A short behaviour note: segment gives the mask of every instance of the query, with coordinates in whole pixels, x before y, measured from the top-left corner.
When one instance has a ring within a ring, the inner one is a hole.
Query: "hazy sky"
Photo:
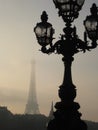
[[[43,54],[39,51],[40,47],[37,43],[35,35],[33,29],[38,21],[40,23],[40,16],[43,10],[47,11],[49,18],[49,23],[50,21],[55,29],[55,33],[54,37],[58,40],[64,26],[63,20],[59,17],[52,0],[0,0],[0,105],[8,106],[8,109],[15,113],[24,113],[26,103],[29,89],[30,76],[31,64],[31,60],[34,59],[36,60],[36,85],[38,102],[41,113],[48,115],[50,110],[51,102],[54,101],[54,102],[59,101],[58,94],[58,87],[62,84],[63,78],[63,69],[62,56],[53,54],[51,55],[47,55]],[[88,120],[98,121],[98,47],[90,52],[84,54],[80,53],[74,56],[75,58],[72,68],[73,83],[77,86],[77,96],[76,101],[80,103],[81,109],[78,110],[83,114],[81,118]],[[98,6],[98,0],[85,0],[84,6],[80,12],[79,18],[75,20],[74,24],[77,26],[77,33],[82,40],[84,30],[83,21],[88,14],[89,16],[89,9],[94,1]]]

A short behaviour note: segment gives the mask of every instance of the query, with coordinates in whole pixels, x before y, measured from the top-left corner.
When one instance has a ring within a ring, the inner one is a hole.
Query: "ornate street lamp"
[[[46,47],[47,45],[51,45],[49,46],[52,47],[52,43],[54,31],[53,27],[52,29],[52,24],[51,24],[47,22],[48,18],[48,16],[46,12],[44,10],[41,16],[41,22],[39,23],[37,23],[36,28],[35,26],[34,31],[35,33],[39,44],[42,46],[41,51],[46,52],[48,53],[49,52],[51,51],[49,49],[48,52],[47,52]]]
[[[78,36],[76,33],[76,27],[72,27],[71,24],[74,20],[76,18],[78,18],[79,12],[81,9],[83,5],[85,0],[53,0],[54,3],[56,7],[59,11],[59,16],[62,16],[63,19],[66,24],[64,30],[63,28],[64,34],[61,35],[61,39],[57,41],[57,42],[53,44],[53,39],[54,30],[51,24],[47,22],[48,18],[48,16],[46,12],[44,10],[41,16],[41,22],[37,24],[35,28],[34,29],[38,42],[41,46],[41,51],[44,53],[48,54],[53,53],[62,54],[63,56],[62,61],[63,59],[65,71],[64,72],[64,76],[62,84],[59,88],[58,94],[61,100],[61,101],[56,103],[55,106],[56,110],[54,113],[54,119],[51,120],[48,125],[47,130],[87,130],[87,126],[84,121],[81,120],[81,115],[82,115],[78,110],[80,107],[78,103],[74,102],[74,100],[76,96],[76,88],[72,80],[71,69],[72,61],[74,60],[73,56],[77,53],[82,51],[84,52],[88,51],[97,47],[98,33],[98,9],[96,5],[97,4],[93,4],[90,10],[91,10],[91,15],[87,17],[85,21],[84,22],[85,29],[84,36],[84,41],[78,38]],[[88,42],[88,37],[91,41],[92,42]]]
[[[95,2],[92,6],[91,10],[91,14],[89,17],[88,15],[85,21],[84,20],[84,25],[86,30],[85,35],[85,39],[87,39],[86,33],[88,35],[89,39],[93,40],[92,41],[92,45],[91,48],[96,48],[97,44],[96,42],[98,39],[98,7],[97,9]]]

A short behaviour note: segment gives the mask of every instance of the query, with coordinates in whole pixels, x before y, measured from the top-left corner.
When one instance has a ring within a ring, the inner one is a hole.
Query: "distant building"
[[[49,114],[47,118],[48,118],[46,125],[47,128],[49,121],[53,119],[54,117],[53,113],[54,113],[53,105],[53,101],[52,101],[50,110]]]
[[[49,119],[50,120],[54,118],[53,112],[54,113],[53,105],[53,101],[52,100],[50,112],[48,117]]]

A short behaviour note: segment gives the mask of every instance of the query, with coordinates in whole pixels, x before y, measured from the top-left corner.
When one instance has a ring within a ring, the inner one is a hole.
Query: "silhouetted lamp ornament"
[[[48,18],[48,16],[46,12],[47,11],[43,11],[41,17],[41,22],[39,23],[37,23],[36,28],[35,26],[34,31],[35,33],[39,44],[42,46],[41,51],[45,52],[46,50],[46,46],[48,45],[52,46],[52,44],[54,29],[52,28],[52,24],[51,24],[47,22]]]
[[[85,35],[86,40],[87,38],[88,35],[88,37],[91,41],[92,39],[92,44],[91,48],[95,48],[97,46],[97,42],[96,42],[98,39],[98,9],[95,3],[94,3],[91,8],[91,14],[89,17],[88,15],[85,21],[84,20],[84,25],[86,30]],[[87,33],[87,36],[86,35]]]
[[[63,16],[62,17],[65,22],[71,22],[76,18],[77,18],[79,13],[77,13],[81,10],[82,6],[83,5],[85,0],[53,0],[53,1],[55,5],[57,9],[58,7],[59,12],[59,16]]]
[[[91,15],[86,17],[86,19],[84,22],[85,29],[84,36],[84,41],[80,39],[79,38],[76,31],[76,27],[71,25],[71,24],[74,20],[74,19],[78,18],[79,12],[81,9],[83,5],[85,0],[53,0],[54,3],[56,7],[60,11],[58,12],[59,16],[61,16],[65,23],[65,27],[63,29],[63,33],[60,38],[57,42],[53,43],[53,39],[54,30],[52,26],[52,24],[47,22],[48,18],[48,16],[46,12],[44,10],[41,16],[41,22],[37,24],[35,28],[34,29],[38,42],[41,46],[41,50],[42,52],[47,54],[54,53],[60,54],[63,56],[62,60],[64,63],[64,76],[63,81],[60,87],[59,86],[58,94],[61,100],[55,104],[56,111],[52,114],[54,114],[54,119],[50,120],[49,124],[48,125],[47,130],[87,130],[87,126],[85,122],[80,119],[81,115],[82,115],[78,110],[81,106],[76,102],[74,100],[76,96],[76,86],[73,84],[71,70],[71,66],[74,59],[74,55],[82,51],[83,51],[85,54],[86,50],[90,50],[95,48],[97,47],[98,33],[98,8],[95,3],[92,6],[90,10],[91,10]],[[89,37],[90,41],[87,41]]]

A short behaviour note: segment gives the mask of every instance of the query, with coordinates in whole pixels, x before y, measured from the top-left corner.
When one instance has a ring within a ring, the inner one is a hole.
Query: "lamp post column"
[[[71,71],[72,61],[75,59],[72,57],[69,58],[68,56],[67,60],[65,57],[63,58],[62,59],[64,63],[64,74],[63,85],[68,84],[72,84],[72,76]]]
[[[62,85],[59,87],[58,94],[61,100],[61,101],[56,103],[55,105],[56,111],[54,113],[54,119],[50,120],[49,124],[48,125],[47,130],[87,130],[87,126],[84,121],[83,122],[80,118],[82,114],[79,112],[78,111],[79,107],[80,109],[80,105],[78,103],[74,102],[74,100],[76,96],[76,91],[75,86],[72,82],[71,70],[72,60],[73,62],[73,57],[70,57],[70,60],[69,58],[67,59],[63,58],[64,66],[64,77]]]
[[[70,57],[66,58],[65,57],[62,59],[64,63],[64,76],[62,85],[60,86],[59,93],[59,97],[61,98],[61,102],[62,101],[67,104],[67,103],[72,102],[73,102],[73,101],[76,96],[76,90],[74,84],[73,86],[72,77],[71,71],[72,61],[75,59],[72,57],[68,58]]]

